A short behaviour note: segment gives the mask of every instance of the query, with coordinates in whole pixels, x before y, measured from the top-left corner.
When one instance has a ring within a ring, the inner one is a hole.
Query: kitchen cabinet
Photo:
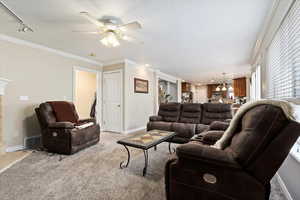
[[[221,85],[219,84],[211,84],[207,85],[207,98],[212,98],[213,94],[217,94],[217,93],[221,94],[222,98],[226,98],[227,94],[227,91],[216,91],[217,87]]]
[[[246,97],[247,93],[246,95],[246,78],[244,77],[242,78],[233,79],[233,83],[234,95],[236,97]]]
[[[191,83],[185,82],[183,82],[182,85],[182,93],[189,92],[191,92]]]

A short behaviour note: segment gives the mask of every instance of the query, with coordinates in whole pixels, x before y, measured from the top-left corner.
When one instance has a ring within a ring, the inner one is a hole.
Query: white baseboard
[[[293,200],[293,199],[290,194],[284,182],[278,173],[276,173],[276,177],[281,188],[283,193],[288,200]]]
[[[147,128],[145,127],[141,127],[137,128],[124,131],[123,133],[125,134],[129,134],[139,131],[145,130]]]
[[[14,146],[8,147],[6,149],[6,152],[13,152],[23,150],[25,149],[24,145],[18,145]]]

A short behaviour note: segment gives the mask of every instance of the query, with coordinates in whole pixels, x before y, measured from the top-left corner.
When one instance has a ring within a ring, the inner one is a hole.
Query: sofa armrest
[[[184,144],[176,148],[176,153],[180,161],[181,159],[185,160],[189,160],[193,162],[198,162],[215,165],[216,166],[238,169],[241,169],[241,167],[234,159],[232,155],[228,152],[208,146],[209,145],[204,145],[200,143],[187,143],[189,144]]]
[[[151,121],[162,121],[162,116],[150,116],[149,119]]]
[[[71,122],[56,122],[49,124],[48,128],[49,126],[49,128],[60,129],[73,129],[75,126],[75,124]]]
[[[208,131],[203,134],[202,135],[202,142],[206,144],[213,145],[223,136],[224,132],[225,131]]]
[[[224,131],[229,127],[229,123],[227,122],[215,121],[211,123],[209,129],[210,130],[219,130]]]
[[[96,124],[96,119],[94,118],[88,118],[84,119],[79,119],[79,124],[87,123],[90,122],[94,122],[92,123]]]
[[[233,120],[231,119],[225,119],[224,122],[229,123]]]

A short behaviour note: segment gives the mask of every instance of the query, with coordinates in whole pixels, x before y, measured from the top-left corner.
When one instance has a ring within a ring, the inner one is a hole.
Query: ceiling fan
[[[80,14],[92,23],[97,26],[97,31],[72,31],[75,32],[83,33],[98,34],[100,37],[100,42],[104,45],[108,47],[115,47],[120,45],[120,40],[128,41],[131,42],[135,41],[135,39],[127,34],[129,33],[127,32],[135,30],[143,28],[142,27],[140,23],[136,21],[125,24],[122,24],[120,19],[116,18],[115,19],[111,17],[107,18],[103,18],[99,20],[92,16],[87,12],[81,12]]]

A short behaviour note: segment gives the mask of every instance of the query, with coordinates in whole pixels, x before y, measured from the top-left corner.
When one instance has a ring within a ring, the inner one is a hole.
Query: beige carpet
[[[131,149],[132,155],[132,159],[128,168],[121,170],[119,166],[120,161],[125,160],[127,155],[125,149],[121,146],[115,143],[121,135],[105,133],[101,135],[101,140],[100,144],[91,147],[74,155],[66,157],[61,161],[59,161],[59,156],[50,156],[43,152],[39,152],[33,153],[4,172],[0,174],[0,200],[42,200],[46,199],[73,200],[154,200],[165,200],[164,187],[164,165],[169,156],[168,151],[167,144],[161,144],[156,151],[150,150],[149,155],[149,166],[148,173],[146,177],[141,176],[144,160],[142,151]],[[272,196],[271,200],[285,200],[276,181],[273,181]]]
[[[15,151],[17,152],[12,152],[1,154],[0,155],[0,173],[11,166],[12,165],[17,162],[21,160],[30,154],[30,152],[22,151]]]

